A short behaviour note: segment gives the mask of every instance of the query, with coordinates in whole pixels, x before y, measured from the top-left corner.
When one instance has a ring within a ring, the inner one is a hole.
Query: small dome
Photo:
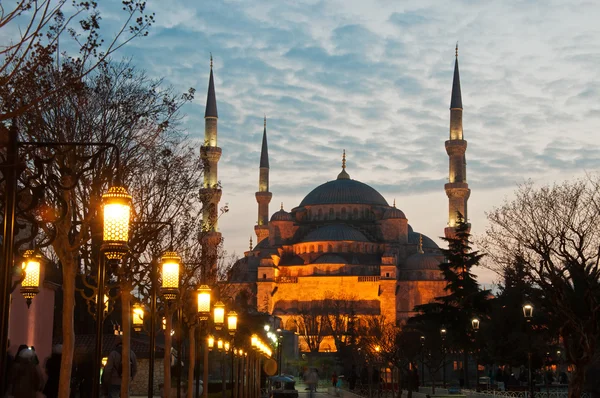
[[[301,241],[306,242],[329,241],[360,241],[367,242],[369,241],[363,233],[349,226],[341,224],[334,225],[330,225],[322,227],[307,234],[305,238]]]
[[[293,221],[292,215],[281,208],[280,210],[273,214],[270,220],[271,221]]]
[[[399,209],[395,207],[391,207],[390,209],[386,210],[383,216],[383,219],[406,219],[406,217],[404,213]]]
[[[430,238],[425,235],[420,234],[419,232],[415,232],[409,224],[408,229],[408,244],[419,244],[420,238],[422,236],[422,245],[424,249],[439,249],[439,246]]]
[[[439,265],[442,261],[441,256],[433,253],[416,253],[407,258],[405,270],[440,270]]]

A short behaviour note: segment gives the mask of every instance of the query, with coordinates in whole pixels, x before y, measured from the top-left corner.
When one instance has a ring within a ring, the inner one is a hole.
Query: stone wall
[[[132,396],[147,396],[148,390],[149,364],[149,359],[137,359],[138,371],[130,386]],[[159,384],[162,384],[164,380],[164,363],[162,358],[160,359],[155,359],[154,372],[154,395],[159,396]]]

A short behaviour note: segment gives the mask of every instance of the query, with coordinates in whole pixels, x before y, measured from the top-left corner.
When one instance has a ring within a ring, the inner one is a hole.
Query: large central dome
[[[300,203],[300,207],[310,205],[333,204],[362,204],[388,206],[387,202],[382,195],[373,188],[359,181],[339,178],[338,179],[322,184],[310,192]]]

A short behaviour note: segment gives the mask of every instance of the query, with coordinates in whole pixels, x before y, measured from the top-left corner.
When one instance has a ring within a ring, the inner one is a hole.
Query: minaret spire
[[[204,143],[200,149],[200,153],[204,168],[204,174],[203,187],[200,192],[203,209],[203,216],[202,253],[205,258],[208,258],[207,264],[210,264],[210,269],[202,269],[202,283],[211,283],[216,280],[216,249],[221,241],[221,235],[218,231],[218,215],[219,203],[222,192],[219,185],[218,174],[218,162],[221,156],[222,150],[217,146],[218,118],[213,71],[213,59],[211,53],[210,60],[210,70],[205,115],[205,132]]]
[[[264,119],[264,128],[263,132],[261,152],[259,168],[259,188],[255,195],[258,205],[258,217],[257,224],[255,227],[255,232],[257,236],[257,243],[260,243],[263,239],[267,238],[269,234],[268,230],[269,204],[273,195],[269,190],[269,164],[268,153],[267,132],[266,128],[267,120],[265,114]]]
[[[463,136],[463,127],[462,118],[463,110],[458,61],[458,42],[455,48],[455,62],[450,107],[450,132],[449,140],[445,142],[446,151],[449,157],[449,181],[445,186],[445,190],[449,200],[449,213],[448,226],[445,232],[446,237],[453,236],[459,212],[466,221],[467,219],[467,204],[470,194],[470,190],[468,186],[466,172],[466,160],[465,155],[467,147],[467,142]]]

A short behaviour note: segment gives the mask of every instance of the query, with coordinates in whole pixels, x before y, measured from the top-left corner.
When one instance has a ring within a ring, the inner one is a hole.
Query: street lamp
[[[528,337],[528,380],[531,398],[533,398],[535,393],[534,388],[532,377],[532,363],[531,340],[530,331],[527,335]],[[534,314],[533,313],[534,308],[531,303],[525,302],[522,309],[524,317],[529,325]]]
[[[22,282],[20,292],[26,300],[28,308],[30,307],[33,298],[39,293],[40,277],[40,269],[43,258],[39,252],[34,250],[27,250],[24,254],[24,260],[22,264],[22,268],[25,276]]]
[[[443,388],[446,388],[446,349],[445,344],[447,333],[447,332],[446,328],[442,327],[440,331],[441,338],[442,342],[442,356],[443,376]]]
[[[211,289],[206,285],[201,285],[198,290],[197,297],[197,304],[198,304],[197,308],[199,320],[207,320],[210,313]]]
[[[209,336],[207,340],[208,348],[211,349],[214,347],[215,340],[213,336]]]
[[[220,301],[218,301],[218,302],[214,304],[213,315],[213,320],[215,327],[217,330],[221,330],[222,327],[224,323],[225,317],[225,304]]]
[[[141,331],[143,326],[144,320],[144,310],[142,306],[140,304],[136,303],[137,304],[134,304],[132,313],[133,313],[132,319],[133,323],[133,327],[134,331],[139,332]]]
[[[219,351],[223,350],[224,346],[224,342],[223,342],[222,338],[219,338],[217,341],[217,348]]]
[[[174,300],[177,298],[179,291],[179,275],[181,258],[173,251],[169,251],[164,253],[161,260],[162,264],[162,281],[161,292],[165,300],[169,301]]]
[[[124,187],[112,186],[102,197],[104,222],[102,250],[107,258],[119,260],[127,253],[128,249],[129,229],[132,198],[127,192]]]
[[[227,318],[228,330],[230,335],[236,334],[235,333],[237,329],[237,325],[238,317],[236,312],[234,311],[230,311]]]
[[[475,335],[473,338],[473,340],[475,347],[475,352],[476,380],[476,388],[478,391],[479,385],[479,377],[478,350],[477,346],[476,335],[479,330],[480,326],[480,320],[476,317],[474,317],[471,321],[471,325]]]
[[[421,351],[421,359],[422,371],[421,369],[422,375],[422,382],[421,384],[424,388],[425,384],[425,372],[424,357],[424,353],[425,339],[426,339],[424,335],[421,335],[420,337]]]
[[[471,320],[472,328],[474,332],[478,332],[480,325],[480,320],[476,317]]]

